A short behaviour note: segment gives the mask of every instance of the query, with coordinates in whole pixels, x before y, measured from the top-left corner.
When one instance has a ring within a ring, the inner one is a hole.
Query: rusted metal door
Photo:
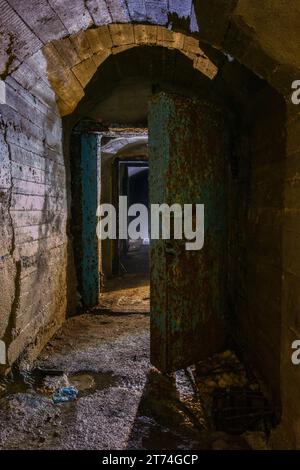
[[[224,316],[226,307],[227,217],[227,136],[223,114],[215,105],[200,101],[196,101],[169,94],[161,93],[152,98],[149,107],[149,187],[151,204],[205,204],[205,239],[203,248],[199,251],[186,251],[185,246],[186,240],[151,240],[151,363],[162,371],[172,371],[193,364],[221,348],[224,338]]]

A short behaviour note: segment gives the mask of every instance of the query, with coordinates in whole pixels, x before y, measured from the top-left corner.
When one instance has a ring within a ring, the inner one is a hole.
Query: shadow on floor
[[[128,441],[127,449],[162,450],[194,450],[229,449],[246,450],[251,448],[243,437],[235,436],[229,436],[206,429],[205,422],[205,417],[199,420],[199,413],[204,413],[198,409],[197,418],[195,410],[191,410],[189,400],[183,400],[174,377],[163,375],[154,369],[150,369],[135,419]]]
[[[174,380],[170,377],[164,375],[152,368],[148,374],[146,383],[135,420],[128,442],[128,449],[150,449],[155,450],[163,449],[167,450],[180,448],[191,449],[195,449],[199,448],[200,435],[182,409],[182,406]]]

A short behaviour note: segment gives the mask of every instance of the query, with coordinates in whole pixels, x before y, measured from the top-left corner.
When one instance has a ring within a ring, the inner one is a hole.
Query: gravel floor
[[[122,291],[124,312],[120,311],[120,301],[116,310],[111,293],[106,298],[106,308],[69,319],[58,333],[46,347],[30,371],[15,375],[13,380],[5,383],[0,396],[0,449],[147,449],[151,450],[236,449],[263,448],[263,440],[260,435],[234,436],[212,430],[203,410],[202,400],[185,370],[169,376],[163,375],[149,365],[149,314],[144,312],[149,295],[145,284],[141,283],[141,295],[144,300],[141,313],[135,307],[129,315],[130,306],[137,306],[138,290]],[[65,385],[75,385],[79,391],[77,399],[71,402],[54,404],[52,399],[53,391]],[[121,299],[116,288],[116,299]],[[126,305],[126,295],[129,299]]]

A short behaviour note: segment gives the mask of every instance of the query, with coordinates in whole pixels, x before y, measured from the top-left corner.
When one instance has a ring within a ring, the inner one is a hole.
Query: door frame
[[[101,242],[98,240],[96,231],[97,223],[97,219],[96,212],[101,200],[101,140],[104,132],[87,129],[79,125],[72,131],[70,144],[71,154],[71,192],[72,196],[71,205],[71,229],[73,241],[74,258],[77,281],[77,288],[81,297],[81,304],[80,309],[94,306],[98,304],[99,300],[101,281],[100,270],[101,272]],[[90,149],[94,154],[93,158],[89,159]],[[89,145],[92,144],[92,138],[94,146],[89,149]],[[89,260],[92,260],[92,266]]]
[[[117,219],[116,229],[118,234],[119,227],[118,220],[119,222],[118,212],[119,206],[120,184],[120,163],[124,163],[126,166],[130,166],[130,162],[134,166],[144,166],[143,162],[149,163],[148,157],[142,155],[140,156],[116,156],[113,161],[112,184],[112,203],[116,209]],[[113,241],[112,256],[112,274],[116,276],[120,275],[120,246],[122,241],[117,238],[117,239]]]

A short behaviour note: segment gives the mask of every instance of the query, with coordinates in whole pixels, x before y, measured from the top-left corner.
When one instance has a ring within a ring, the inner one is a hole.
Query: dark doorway
[[[145,161],[119,161],[119,194],[127,197],[128,207],[138,204],[142,204],[149,209],[149,187],[148,183],[149,171],[148,163]],[[130,238],[124,242],[120,241],[120,272],[128,274],[147,274],[149,271],[149,236],[142,236],[137,241]],[[133,217],[128,216],[128,227]],[[143,227],[140,228],[142,232]]]

